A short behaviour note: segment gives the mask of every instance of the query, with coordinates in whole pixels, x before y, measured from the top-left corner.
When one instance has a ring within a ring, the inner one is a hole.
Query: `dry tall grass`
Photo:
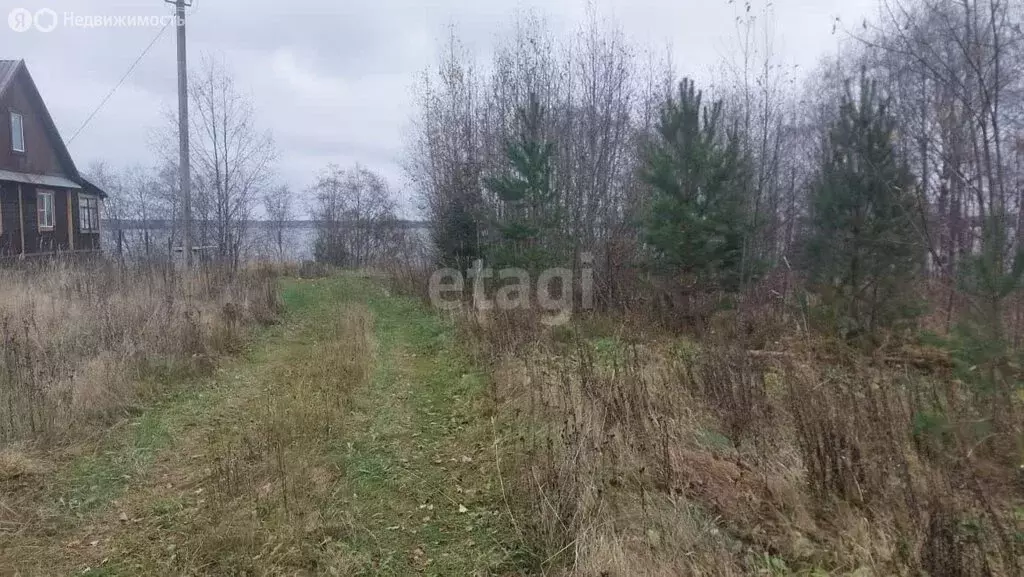
[[[56,441],[80,424],[107,420],[127,410],[185,372],[202,371],[219,354],[236,350],[246,329],[253,324],[274,321],[280,309],[273,274],[230,274],[212,269],[183,276],[170,269],[149,266],[125,267],[102,261],[85,264],[50,262],[14,269],[0,269],[0,336],[4,340],[0,360],[0,444],[22,439]]]
[[[336,319],[324,319],[320,335],[309,351],[281,351],[265,376],[270,386],[260,395],[240,402],[236,425],[211,433],[207,452],[213,492],[199,514],[193,517],[183,516],[187,526],[181,534],[180,550],[190,551],[191,558],[178,559],[174,572],[187,574],[199,571],[227,574],[286,574],[313,566],[334,567],[347,564],[347,551],[337,544],[326,545],[354,529],[349,512],[337,505],[337,486],[345,471],[336,460],[324,457],[345,438],[350,392],[370,381],[374,360],[371,313],[363,306],[349,307]],[[316,358],[322,362],[310,363],[307,358]]]
[[[842,574],[869,575],[928,574],[936,576],[1019,575],[1024,571],[1024,472],[1021,459],[998,440],[1020,437],[1021,429],[995,430],[982,393],[967,389],[944,363],[901,362],[892,356],[872,358],[785,328],[760,326],[779,317],[785,326],[800,325],[768,310],[748,315],[742,311],[717,321],[699,344],[654,333],[639,334],[593,318],[571,328],[542,329],[524,312],[466,317],[467,338],[495,366],[494,393],[506,433],[501,444],[524,531],[549,565],[577,575],[655,575]],[[775,344],[775,351],[747,351],[754,342]]]

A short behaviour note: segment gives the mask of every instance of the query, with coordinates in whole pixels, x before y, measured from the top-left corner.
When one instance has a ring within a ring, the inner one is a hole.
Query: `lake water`
[[[278,251],[276,231],[264,223],[255,223],[246,233],[247,238],[243,244],[243,261],[282,261],[293,262],[313,259],[313,252],[316,235],[316,229],[313,223],[298,223],[285,228],[283,235],[282,251]],[[147,231],[137,227],[123,229],[120,233],[123,239],[119,252],[118,241],[119,231],[111,226],[105,226],[103,236],[103,249],[108,255],[117,256],[120,252],[126,259],[137,259],[146,257],[146,243]],[[148,230],[149,248],[149,255],[155,257],[164,256],[169,253],[168,239],[171,231],[165,227],[156,227]],[[421,242],[425,242],[428,238],[426,226],[417,222],[411,229]]]

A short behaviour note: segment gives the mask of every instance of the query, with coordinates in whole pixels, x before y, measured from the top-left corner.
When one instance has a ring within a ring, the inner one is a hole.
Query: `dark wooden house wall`
[[[39,187],[21,183],[21,203],[24,211],[23,221],[19,214],[19,184],[10,182],[0,182],[0,222],[2,229],[0,236],[0,256],[11,256],[20,254],[22,237],[21,227],[23,222],[25,250],[26,254],[58,252],[72,250],[98,250],[100,246],[100,232],[81,232],[79,191],[75,190]],[[38,225],[38,193],[41,189],[54,192],[54,230],[41,230]]]
[[[79,190],[44,187],[0,181],[0,256],[18,255],[23,251],[28,254],[72,250],[99,250],[100,233],[83,233],[80,228]],[[69,179],[75,179],[74,166],[64,166],[57,148],[61,146],[47,130],[45,105],[36,96],[26,71],[22,69],[0,100],[0,169],[21,173],[63,177]],[[52,231],[43,231],[38,228],[37,193],[40,188],[54,192],[54,227]],[[22,115],[26,152],[15,152],[12,148],[11,121],[10,115],[12,111]],[[21,205],[24,216],[19,215],[19,185],[21,190]],[[24,247],[20,246],[24,237]]]
[[[21,230],[19,214],[17,185],[9,182],[0,182],[0,256],[8,256],[20,254],[21,250]]]
[[[37,174],[67,176],[61,165],[43,120],[46,110],[40,110],[34,98],[30,98],[26,74],[22,70],[0,101],[0,144],[0,169]],[[23,120],[26,153],[13,152],[11,138],[11,120],[10,115],[12,111],[22,114]]]
[[[80,198],[78,192],[72,192],[71,199],[73,218],[74,250],[100,250],[100,231],[95,231],[86,233],[81,231],[81,217]],[[102,206],[101,208],[101,218],[102,216]]]
[[[67,199],[68,191],[60,189],[48,189],[27,185],[22,185],[23,202],[25,215],[25,238],[26,252],[33,253],[42,253],[70,250],[67,226]],[[37,208],[38,191],[44,190],[54,192],[54,226],[52,230],[41,230],[39,226]]]

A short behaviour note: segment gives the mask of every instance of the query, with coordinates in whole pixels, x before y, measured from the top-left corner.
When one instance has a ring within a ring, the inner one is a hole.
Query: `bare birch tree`
[[[310,191],[314,201],[313,217],[316,222],[317,236],[314,250],[317,260],[339,266],[354,268],[367,267],[394,256],[400,224],[395,214],[396,206],[393,195],[384,179],[375,173],[359,165],[347,170],[332,164],[323,171]]]
[[[931,249],[931,265],[948,292],[947,322],[952,322],[956,284],[977,254],[988,255],[987,272],[997,279],[1010,273],[1024,225],[1021,215],[1022,199],[1012,153],[1019,145],[1024,113],[1024,93],[1021,26],[1024,22],[1023,5],[1005,0],[959,0],[942,3],[934,0],[886,0],[883,4],[883,21],[863,38],[868,63],[886,82],[898,107],[904,150],[912,159],[923,189],[921,227]],[[986,295],[976,294],[975,307],[982,309],[996,336],[1003,333],[1005,296],[989,291]]]
[[[276,152],[271,134],[257,128],[254,102],[238,90],[230,73],[222,62],[207,56],[190,78],[191,142],[192,168],[196,176],[194,211],[203,221],[199,228],[205,238],[208,225],[219,258],[234,267],[239,265],[247,235],[247,230],[260,194],[270,184]]]
[[[435,248],[435,258],[442,264],[464,270],[479,256],[480,226],[482,220],[481,175],[488,151],[485,141],[479,79],[473,62],[452,31],[437,69],[425,72],[415,90],[419,111],[413,122],[413,137],[407,146],[405,174],[416,189],[424,213],[430,223],[430,235]]]
[[[266,221],[269,226],[270,242],[274,248],[276,258],[283,261],[286,257],[285,239],[287,227],[294,216],[294,210],[293,193],[288,185],[279,185],[271,188],[263,194],[262,199],[263,207],[266,214]]]

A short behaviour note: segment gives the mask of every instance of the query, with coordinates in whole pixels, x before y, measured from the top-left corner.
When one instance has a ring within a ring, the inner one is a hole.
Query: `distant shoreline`
[[[113,219],[108,219],[101,222],[103,230],[164,230],[173,228],[173,221],[165,219],[157,219],[145,221],[134,219],[119,220]],[[246,225],[255,229],[272,230],[280,226],[285,229],[294,230],[312,230],[316,228],[319,221],[311,220],[292,220],[280,223],[264,220],[251,220]],[[405,220],[397,220],[395,227],[409,229],[425,229],[428,225],[427,221]]]

